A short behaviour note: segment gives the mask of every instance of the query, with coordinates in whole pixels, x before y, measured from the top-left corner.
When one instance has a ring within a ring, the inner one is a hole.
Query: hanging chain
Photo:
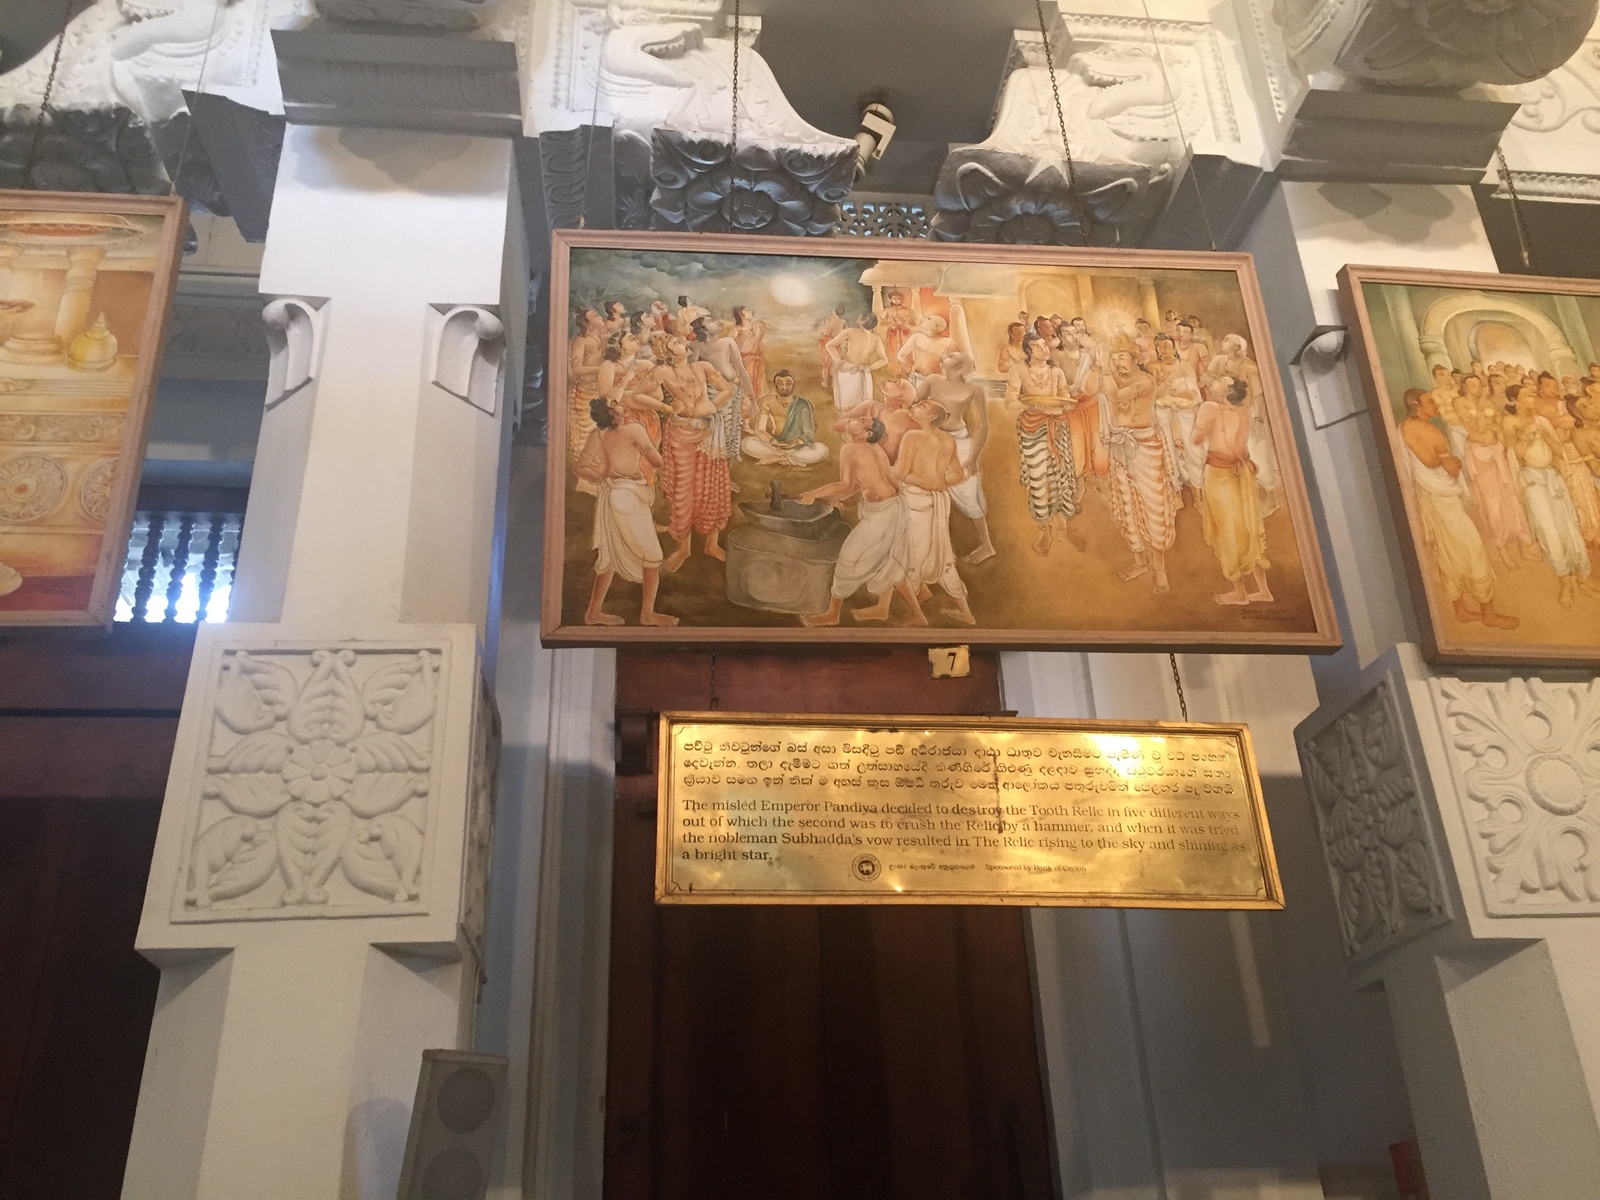
[[[583,173],[580,181],[579,208],[577,228],[586,229],[587,201],[587,187],[592,169],[592,157],[603,71],[603,59],[606,43],[612,30],[608,23],[602,36],[596,56],[595,69],[595,81],[591,109],[591,117],[586,129]]]
[[[1515,230],[1518,238],[1520,254],[1524,268],[1530,273],[1541,274],[1534,254],[1523,217],[1520,200],[1514,180],[1514,176],[1509,168],[1502,145],[1497,145],[1497,160],[1500,177],[1504,183],[1508,193]]]
[[[730,172],[728,199],[728,223],[730,232],[734,227],[734,213],[733,196],[737,186],[738,172],[739,73],[741,30],[741,0],[734,0],[731,91],[730,146],[729,160]]]
[[[1088,245],[1090,234],[1090,221],[1088,213],[1079,195],[1076,177],[1074,160],[1071,151],[1053,56],[1050,35],[1047,29],[1042,0],[1036,0],[1036,10],[1058,123],[1061,133],[1069,194],[1073,208],[1077,215],[1081,237],[1084,245]]]
[[[1190,719],[1177,659],[1175,653],[1168,653],[1172,676],[1175,686],[1182,720],[1187,723]]]
[[[194,89],[197,97],[201,92],[212,46],[216,40],[218,23],[229,0],[217,0],[214,10],[206,44],[202,57]],[[176,194],[186,160],[195,123],[194,113],[189,111],[185,124],[185,129],[176,168],[171,181],[171,192]]]
[[[1216,252],[1218,247],[1214,231],[1207,212],[1198,176],[1194,170],[1195,162],[1192,146],[1183,127],[1176,95],[1171,85],[1164,56],[1150,9],[1148,0],[1143,0],[1144,16],[1158,64],[1167,101],[1172,110],[1172,117],[1186,160],[1185,173],[1189,176],[1195,191],[1196,199],[1211,251]]]
[[[65,0],[63,11],[63,27],[57,39],[40,105],[40,112],[35,127],[28,156],[23,169],[20,182],[24,187],[29,186],[30,178],[41,147],[44,127],[49,115],[49,102],[53,92],[59,65],[67,35],[67,27],[72,18],[72,8],[74,0]]]

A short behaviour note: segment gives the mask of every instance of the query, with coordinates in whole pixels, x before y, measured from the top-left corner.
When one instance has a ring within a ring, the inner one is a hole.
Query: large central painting
[[[1319,651],[1337,646],[1336,624],[1249,255],[875,244],[894,256],[878,258],[864,242],[560,231],[553,247],[550,456],[544,601],[546,641],[571,643],[864,641]]]

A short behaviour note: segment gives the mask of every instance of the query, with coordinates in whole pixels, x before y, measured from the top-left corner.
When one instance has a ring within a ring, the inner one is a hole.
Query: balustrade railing
[[[116,621],[155,623],[221,622],[226,619],[236,565],[242,519],[241,513],[220,513],[143,510],[136,512],[115,613]]]

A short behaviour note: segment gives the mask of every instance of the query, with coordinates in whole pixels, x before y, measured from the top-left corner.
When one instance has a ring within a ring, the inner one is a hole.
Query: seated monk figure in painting
[[[814,410],[809,401],[795,393],[795,379],[786,369],[773,376],[773,392],[762,397],[752,417],[746,421],[742,448],[745,455],[765,465],[810,466],[828,458],[828,447],[817,441]]]
[[[856,621],[886,620],[894,595],[898,594],[911,612],[899,625],[926,626],[928,621],[909,582],[910,558],[907,504],[882,446],[885,431],[882,421],[869,417],[846,417],[837,424],[846,440],[840,451],[840,480],[801,494],[800,501],[807,504],[822,500],[836,505],[859,494],[858,520],[843,544],[834,570],[830,606],[824,613],[802,617],[802,623],[810,627],[838,625],[843,602],[864,586],[877,599],[873,606],[851,610]]]
[[[639,619],[642,625],[666,627],[678,625],[678,618],[655,611],[663,553],[652,519],[654,492],[646,477],[647,468],[659,468],[663,461],[642,424],[620,420],[621,400],[599,396],[591,401],[591,418],[594,425],[573,466],[576,474],[596,487],[596,502],[593,541],[596,557],[594,585],[584,620],[589,625],[622,625],[625,619],[603,611],[604,600],[616,576],[642,585],[643,592]]]

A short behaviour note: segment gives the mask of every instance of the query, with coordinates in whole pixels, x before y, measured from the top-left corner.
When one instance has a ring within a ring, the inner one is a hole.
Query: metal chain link
[[[1216,237],[1205,206],[1204,197],[1196,171],[1193,148],[1182,125],[1180,109],[1168,75],[1166,63],[1148,1],[1143,0],[1144,17],[1158,64],[1167,100],[1172,109],[1173,122],[1186,158],[1185,172],[1189,177],[1195,191],[1197,205],[1205,228],[1208,242],[1213,253],[1218,251]]]
[[[730,173],[728,199],[728,224],[730,233],[735,228],[733,196],[737,187],[738,172],[737,155],[738,151],[739,85],[739,65],[741,33],[741,0],[734,0],[733,27],[733,46],[731,92],[730,141]]]
[[[229,0],[217,0],[214,10],[206,44],[202,57],[194,89],[197,96],[201,93],[211,50],[217,36],[217,28],[223,11]],[[172,192],[176,194],[189,150],[190,142],[195,123],[194,114],[190,111],[186,117],[184,134],[176,167],[171,180]]]
[[[1190,718],[1178,664],[1175,653],[1168,653],[1169,661],[1178,699],[1182,720],[1187,723]]]
[[[44,125],[48,117],[50,100],[56,80],[58,68],[67,35],[67,28],[72,18],[72,8],[74,0],[65,0],[63,11],[63,27],[57,39],[40,105],[39,119],[36,123],[29,153],[21,175],[21,185],[27,187],[40,149]]]
[[[1519,248],[1524,268],[1531,273],[1540,273],[1523,218],[1520,200],[1517,192],[1513,174],[1509,169],[1502,145],[1497,145],[1497,160],[1500,177],[1506,187],[1509,196],[1514,225],[1519,243]]]
[[[1061,132],[1069,193],[1073,208],[1077,215],[1081,237],[1084,245],[1089,245],[1090,223],[1088,213],[1079,195],[1076,178],[1074,161],[1070,147],[1048,29],[1047,29],[1042,0],[1036,0],[1036,9],[1048,73],[1050,78],[1058,124]]]

